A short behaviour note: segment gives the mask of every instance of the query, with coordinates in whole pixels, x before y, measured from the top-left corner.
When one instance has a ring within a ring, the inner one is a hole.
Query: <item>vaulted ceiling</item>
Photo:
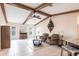
[[[75,12],[79,12],[79,3],[7,3],[5,4],[1,4],[1,7],[3,11],[3,13],[5,17],[6,23],[10,22],[13,23],[27,24],[31,24],[36,25],[40,23],[50,17],[53,16],[64,14]],[[38,15],[42,18],[41,19],[35,18],[30,17],[34,14],[37,15]]]

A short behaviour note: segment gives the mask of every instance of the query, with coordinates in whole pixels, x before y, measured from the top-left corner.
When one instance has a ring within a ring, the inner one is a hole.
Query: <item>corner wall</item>
[[[41,36],[43,33],[49,33],[50,35],[55,33],[63,35],[66,37],[75,37],[76,39],[77,35],[77,17],[79,14],[79,12],[77,12],[75,13],[65,14],[52,17],[52,20],[54,24],[54,28],[52,32],[50,33],[47,26],[49,21],[49,19],[46,20],[36,26],[37,27],[37,31],[39,31]]]
[[[11,40],[15,40],[20,38],[20,28],[21,24],[15,23],[9,23],[6,25],[10,26],[10,38]],[[12,27],[15,27],[15,32],[16,32],[14,36],[12,36]]]

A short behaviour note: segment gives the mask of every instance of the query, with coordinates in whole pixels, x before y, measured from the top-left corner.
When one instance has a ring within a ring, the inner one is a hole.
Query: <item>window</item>
[[[12,27],[12,36],[15,36],[16,34],[16,28],[14,27]]]

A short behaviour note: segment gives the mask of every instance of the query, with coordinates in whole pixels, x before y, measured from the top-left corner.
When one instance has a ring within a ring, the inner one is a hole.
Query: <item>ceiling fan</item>
[[[29,19],[33,19],[31,18],[40,19],[41,19],[41,16],[35,13],[37,12],[37,11],[47,6],[51,6],[49,7],[53,6],[52,3],[46,4],[48,3],[44,3],[43,5],[38,8],[38,7],[34,10],[33,10],[29,16],[28,20]]]
[[[32,16],[32,18],[41,19],[40,15],[36,15],[35,12]]]
[[[33,11],[32,11],[29,16],[28,19],[34,19],[32,18],[37,19],[41,19],[41,16],[35,13],[37,12]]]

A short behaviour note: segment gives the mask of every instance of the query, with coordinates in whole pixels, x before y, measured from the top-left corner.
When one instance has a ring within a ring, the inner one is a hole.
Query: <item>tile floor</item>
[[[42,43],[42,45],[38,47],[35,47],[33,44],[32,39],[28,39],[24,40],[11,40],[11,48],[1,50],[0,52],[0,56],[60,56],[61,48],[57,46],[53,45],[49,45],[45,43]],[[65,57],[67,54],[65,51],[64,53]]]

